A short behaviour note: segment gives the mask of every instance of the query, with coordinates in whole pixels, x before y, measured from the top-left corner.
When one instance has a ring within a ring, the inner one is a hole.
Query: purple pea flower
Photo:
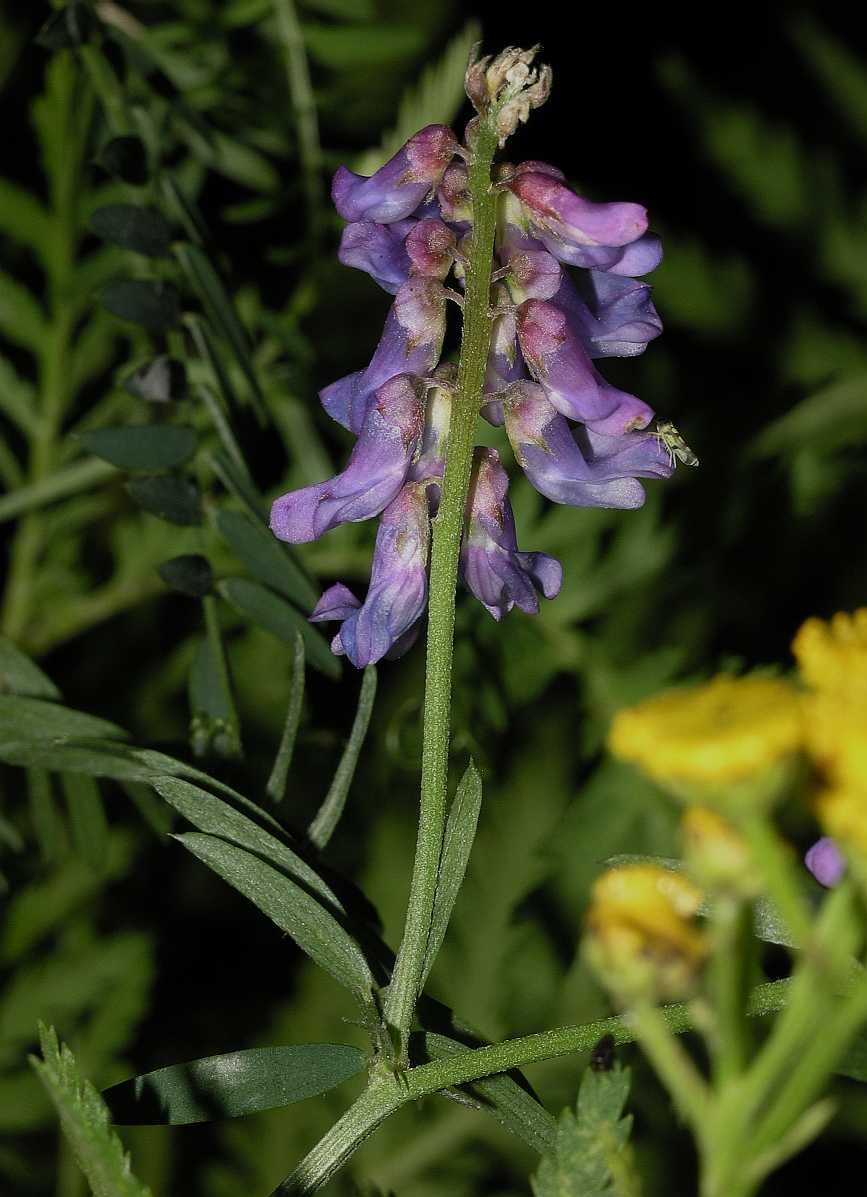
[[[832,888],[840,882],[846,870],[846,861],[835,840],[829,837],[822,837],[812,845],[805,855],[805,864],[814,877],[825,887]]]
[[[668,452],[654,432],[628,432],[619,436],[609,436],[592,431],[589,427],[573,429],[568,422],[550,403],[542,387],[530,382],[516,383],[503,397],[506,430],[519,464],[535,488],[552,501],[574,506],[596,506],[632,510],[643,505],[646,496],[638,477],[669,478],[672,468]]]
[[[457,148],[457,142],[451,130],[444,125],[430,125],[418,132],[383,166],[370,177],[363,177],[342,166],[338,168],[332,183],[332,198],[339,214],[348,221],[375,221],[386,224],[408,217],[439,183]]]
[[[532,225],[568,246],[577,247],[622,247],[630,244],[647,232],[647,209],[635,203],[594,203],[577,195],[558,178],[545,171],[518,169],[507,185],[520,201]]]
[[[552,298],[552,303],[566,313],[573,329],[578,331],[590,358],[636,356],[644,352],[648,343],[662,332],[661,321],[651,299],[651,287],[644,282],[590,269],[583,278],[585,299],[580,296],[570,280],[564,277],[558,291]]]
[[[345,654],[358,668],[377,662],[387,655],[400,653],[410,646],[427,602],[427,569],[430,534],[430,518],[425,483],[407,483],[383,512],[374,550],[370,586],[362,604],[345,585],[338,583],[324,593],[310,617],[312,623],[339,619],[343,624],[332,642],[332,651],[337,655]]]
[[[530,615],[539,611],[539,593],[550,599],[558,595],[562,582],[562,566],[555,558],[539,552],[523,553],[518,551],[514,518],[507,494],[508,477],[494,448],[475,449],[473,473],[468,499],[468,521],[460,558],[461,575],[468,588],[498,621],[516,605]]]
[[[377,514],[391,502],[403,484],[423,428],[425,381],[415,376],[406,374],[392,378],[378,389],[365,418],[346,469],[332,479],[290,492],[274,501],[271,511],[271,528],[280,539],[294,543],[312,541],[340,523],[365,520]]]
[[[543,385],[550,401],[562,414],[595,427],[601,432],[617,434],[646,426],[653,417],[653,410],[639,399],[608,384],[593,366],[580,334],[565,311],[553,303],[530,299],[523,303],[517,310],[517,331],[523,355],[533,377]]]
[[[397,374],[407,373],[425,376],[431,372],[439,359],[445,330],[445,290],[441,283],[432,279],[419,277],[410,279],[399,288],[387,317],[381,339],[368,367],[344,377],[320,391],[320,399],[325,409],[332,418],[355,433],[359,434],[374,391]]]
[[[395,294],[401,285],[409,279],[411,263],[405,244],[407,234],[414,227],[415,221],[405,220],[386,225],[371,221],[362,221],[349,224],[343,232],[338,253],[339,262],[365,271],[387,292]]]

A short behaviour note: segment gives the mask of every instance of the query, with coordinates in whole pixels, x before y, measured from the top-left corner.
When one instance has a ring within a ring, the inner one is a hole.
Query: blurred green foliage
[[[519,479],[512,495],[522,544],[562,558],[564,591],[533,620],[516,612],[498,626],[474,603],[458,609],[454,769],[472,752],[484,776],[485,800],[470,864],[431,989],[489,1038],[601,1016],[607,1003],[575,954],[584,904],[602,860],[622,852],[674,853],[674,817],[651,787],[601,754],[612,712],[674,680],[781,658],[801,617],[865,602],[867,570],[860,548],[867,488],[867,176],[867,74],[862,57],[806,6],[782,6],[771,22],[782,96],[703,73],[675,37],[661,45],[642,82],[654,119],[669,121],[659,180],[610,158],[598,166],[574,148],[574,115],[584,96],[551,27],[444,1],[409,7],[394,0],[145,0],[97,6],[105,41],[51,54],[32,42],[45,13],[12,4],[0,9],[0,88],[27,153],[5,166],[0,188],[0,511],[4,536],[3,633],[53,678],[35,674],[10,650],[0,657],[0,693],[69,705],[122,724],[136,741],[203,764],[245,794],[263,793],[289,699],[296,631],[305,634],[309,675],[285,810],[300,829],[318,807],[351,724],[360,680],[343,674],[303,617],[320,584],[365,577],[373,530],[349,525],[291,556],[261,538],[261,515],[273,493],[329,475],[347,445],[318,409],[316,389],[367,360],[387,303],[370,281],[339,267],[326,179],[340,161],[369,172],[421,124],[458,116],[465,58],[482,20],[487,43],[549,38],[555,94],[538,123],[549,152],[521,134],[524,157],[549,156],[600,195],[608,178],[650,200],[667,252],[654,284],[668,336],[610,375],[675,419],[703,462],[634,514],[552,508]],[[181,1059],[280,1042],[366,1042],[341,991],[190,855],[165,838],[171,819],[147,786],[46,771],[39,763],[0,774],[0,870],[8,888],[0,944],[0,1176],[13,1193],[78,1197],[84,1184],[58,1138],[48,1097],[26,1062],[39,1018],[54,1024],[98,1087]],[[387,943],[400,937],[414,837],[423,653],[383,668],[373,724],[329,864],[352,875],[378,909]],[[123,1129],[141,1179],[157,1194],[266,1195],[343,1110],[353,1084],[303,1104],[204,1127]],[[491,1120],[439,1098],[403,1111],[366,1144],[333,1192],[356,1192],[354,1177],[415,1197],[527,1193],[532,1154]],[[639,1068],[633,1084],[637,1156],[647,1196],[689,1189],[690,1164],[677,1131],[661,1122],[656,1084]],[[96,211],[146,201],[171,230],[147,258]],[[573,1103],[580,1062],[568,1059],[534,1067],[529,1077],[551,1111]],[[855,1100],[825,1139],[853,1168],[866,1111]],[[161,429],[156,458],[130,462],[116,428]],[[196,599],[164,563],[195,556],[210,563]],[[123,292],[131,324],[98,300],[117,279],[158,288]],[[183,362],[177,377],[154,360]],[[157,315],[142,321],[143,294]]]

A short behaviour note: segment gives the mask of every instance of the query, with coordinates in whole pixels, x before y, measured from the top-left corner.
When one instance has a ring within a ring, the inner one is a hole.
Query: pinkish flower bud
[[[406,218],[422,203],[428,193],[438,185],[457,148],[457,142],[451,130],[443,125],[430,125],[416,133],[389,161],[370,177],[360,176],[344,166],[339,167],[332,182],[332,199],[340,215],[348,221],[373,221],[389,223]]]
[[[411,263],[411,273],[443,281],[448,274],[453,262],[457,238],[453,230],[437,218],[428,218],[417,222],[406,236],[405,249]]]

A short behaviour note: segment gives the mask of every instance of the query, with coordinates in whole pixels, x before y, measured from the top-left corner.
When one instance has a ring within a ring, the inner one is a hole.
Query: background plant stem
[[[420,811],[417,845],[403,940],[384,1008],[386,1021],[398,1029],[403,1044],[410,1027],[421,980],[437,881],[446,815],[455,598],[464,514],[471,473],[475,430],[482,394],[491,333],[490,293],[496,214],[496,195],[491,188],[491,166],[497,143],[496,133],[482,122],[469,171],[474,223],[465,290],[462,338],[457,387],[453,402],[440,507],[434,523],[431,562]]]

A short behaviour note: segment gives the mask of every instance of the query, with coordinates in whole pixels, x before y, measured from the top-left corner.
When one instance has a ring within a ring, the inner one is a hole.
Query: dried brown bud
[[[493,118],[501,147],[521,122],[526,122],[530,111],[544,103],[550,93],[552,74],[550,66],[532,66],[534,58],[540,49],[538,45],[528,50],[510,46],[495,57],[472,58],[467,70],[465,84],[467,94],[480,116]]]

